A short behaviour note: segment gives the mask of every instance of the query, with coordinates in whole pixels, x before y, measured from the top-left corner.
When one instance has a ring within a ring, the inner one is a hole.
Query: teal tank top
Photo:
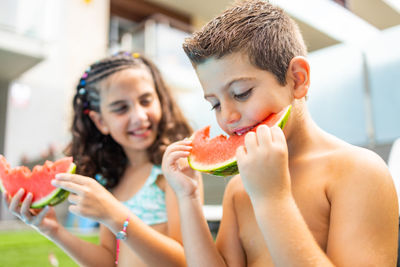
[[[126,201],[121,202],[126,206],[147,225],[153,225],[167,222],[167,215],[165,199],[165,192],[158,187],[156,183],[157,178],[162,172],[160,166],[153,165],[150,175],[142,188],[130,199]]]

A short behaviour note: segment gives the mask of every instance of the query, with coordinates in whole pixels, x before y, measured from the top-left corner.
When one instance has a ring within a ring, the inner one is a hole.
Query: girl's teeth
[[[142,130],[132,132],[137,135],[139,135],[144,133],[148,130],[146,129]]]

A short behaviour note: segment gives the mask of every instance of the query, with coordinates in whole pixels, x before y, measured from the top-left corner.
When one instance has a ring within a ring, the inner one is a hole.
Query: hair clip
[[[88,72],[85,72],[82,76],[81,80],[82,79],[86,79],[88,76]]]
[[[85,95],[87,92],[85,88],[80,88],[78,92],[79,95]]]
[[[86,81],[82,79],[81,80],[79,85],[81,86],[85,86],[86,85]]]
[[[99,174],[95,174],[95,178],[101,185],[105,186],[107,183],[107,179],[102,176],[104,175],[97,173]]]
[[[138,53],[132,53],[132,57],[138,59],[136,58],[140,58],[140,54]]]
[[[83,110],[83,112],[86,116],[87,115],[90,113],[90,109],[87,108]]]

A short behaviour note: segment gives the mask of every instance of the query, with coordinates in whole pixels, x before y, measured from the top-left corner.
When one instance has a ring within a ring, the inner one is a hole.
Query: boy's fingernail
[[[52,181],[51,179],[51,185],[56,186],[57,185],[57,181],[53,179]]]

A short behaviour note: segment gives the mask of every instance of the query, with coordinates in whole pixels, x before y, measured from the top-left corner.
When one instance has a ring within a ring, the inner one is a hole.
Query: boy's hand
[[[163,157],[162,164],[162,170],[164,175],[168,182],[175,192],[178,198],[183,198],[188,197],[193,198],[199,198],[200,195],[199,190],[199,184],[200,174],[192,169],[190,167],[187,161],[187,157],[188,157],[192,148],[192,141],[188,139],[184,139],[184,140],[176,142],[170,145],[166,150]]]
[[[282,131],[279,127],[274,127],[270,128],[264,125],[260,125],[257,129],[256,133],[250,131],[245,137],[245,146],[238,147],[236,154],[240,174],[245,188],[251,199],[270,198],[270,197],[279,198],[290,194],[290,176],[288,166],[288,152],[285,137]]]
[[[115,197],[93,178],[88,177],[75,174],[61,173],[56,175],[56,179],[52,181],[52,185],[71,192],[67,200],[73,205],[69,205],[69,211],[75,214],[101,222],[107,225],[112,219],[111,217],[116,207],[124,206]]]
[[[25,191],[21,188],[11,199],[8,197],[6,192],[4,192],[3,197],[4,202],[8,207],[11,213],[17,217],[22,221],[33,228],[50,237],[52,237],[60,226],[57,220],[55,212],[53,207],[46,206],[42,209],[30,209],[32,202],[33,197],[32,193],[28,193],[25,198],[21,204],[21,200],[24,195]]]

